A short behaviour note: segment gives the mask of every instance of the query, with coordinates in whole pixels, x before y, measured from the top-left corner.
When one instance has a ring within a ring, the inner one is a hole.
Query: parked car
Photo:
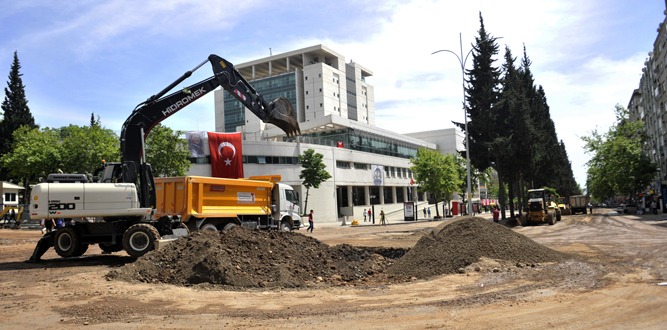
[[[637,205],[625,204],[620,204],[616,210],[619,214],[636,214],[638,207]]]

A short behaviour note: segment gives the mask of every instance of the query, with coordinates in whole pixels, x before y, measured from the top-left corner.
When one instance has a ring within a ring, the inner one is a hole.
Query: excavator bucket
[[[269,105],[269,118],[268,122],[280,128],[289,136],[293,136],[300,134],[300,130],[295,111],[290,101],[284,97],[279,97],[271,102]]]

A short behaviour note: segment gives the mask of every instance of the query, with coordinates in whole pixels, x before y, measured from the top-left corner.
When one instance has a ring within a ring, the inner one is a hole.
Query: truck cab
[[[286,184],[280,183],[275,185],[272,194],[272,203],[277,206],[275,211],[274,209],[273,215],[276,220],[280,220],[281,225],[280,230],[287,230],[287,225],[291,229],[298,229],[301,225],[301,221],[298,192],[294,191],[292,187]]]

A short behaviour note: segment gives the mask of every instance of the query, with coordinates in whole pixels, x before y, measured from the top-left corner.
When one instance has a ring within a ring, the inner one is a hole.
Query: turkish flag
[[[242,133],[219,133],[207,132],[208,136],[211,159],[212,176],[222,178],[243,178],[242,147]]]
[[[344,148],[344,143],[341,141],[337,141],[337,147],[340,148]]]

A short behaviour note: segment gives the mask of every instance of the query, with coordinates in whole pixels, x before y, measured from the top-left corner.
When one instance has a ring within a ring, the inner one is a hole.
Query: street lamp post
[[[460,64],[461,68],[462,76],[463,98],[462,105],[463,103],[466,137],[466,155],[467,177],[467,195],[468,203],[467,207],[468,211],[468,214],[472,214],[471,191],[471,185],[470,162],[469,151],[470,147],[469,138],[468,126],[467,113],[467,109],[465,105],[465,66],[468,57],[471,53],[473,49],[469,51],[465,58],[463,58],[462,39],[460,32],[460,56],[454,52],[449,50],[440,50],[431,54],[435,54],[441,52],[448,52],[454,54],[457,58]]]

